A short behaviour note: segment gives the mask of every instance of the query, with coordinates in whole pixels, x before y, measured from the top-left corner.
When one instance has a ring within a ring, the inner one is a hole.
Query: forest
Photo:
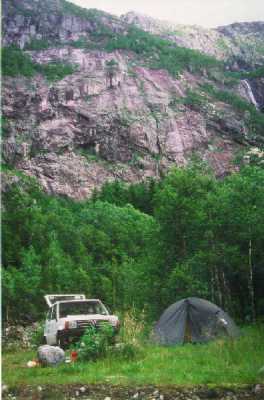
[[[19,321],[29,323],[43,318],[46,307],[42,296],[48,293],[84,292],[89,297],[99,298],[115,312],[122,313],[131,310],[140,316],[143,311],[149,323],[157,320],[165,307],[182,298],[189,296],[199,296],[214,302],[225,309],[239,322],[249,322],[263,319],[264,294],[263,290],[264,280],[263,258],[264,238],[264,169],[257,165],[248,165],[223,179],[216,179],[206,167],[192,164],[184,169],[175,168],[159,181],[152,180],[130,185],[117,181],[105,184],[100,191],[96,191],[90,199],[82,202],[76,202],[66,198],[50,196],[42,191],[35,180],[9,168],[5,170],[6,180],[16,177],[15,182],[3,194],[2,228],[3,236],[3,270],[2,274],[3,290],[3,321]]]

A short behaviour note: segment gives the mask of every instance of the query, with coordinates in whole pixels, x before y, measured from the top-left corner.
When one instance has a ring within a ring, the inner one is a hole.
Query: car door
[[[47,343],[49,345],[55,345],[57,342],[57,304],[54,305],[54,306],[50,308],[48,316],[46,323],[46,330],[45,334]]]
[[[44,327],[44,336],[46,340],[46,343],[50,342],[49,341],[49,334],[50,326],[49,328],[51,316],[51,310],[52,312],[51,308],[50,308],[47,313]]]

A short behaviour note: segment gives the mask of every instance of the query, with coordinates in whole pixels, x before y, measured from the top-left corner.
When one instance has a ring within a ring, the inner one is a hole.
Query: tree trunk
[[[215,275],[214,268],[211,268],[211,300],[214,304],[215,302]]]
[[[217,267],[215,267],[215,275],[216,289],[218,300],[218,304],[222,309],[223,305],[223,302],[221,286],[219,276],[219,271]]]
[[[223,306],[223,302],[221,286],[219,277],[219,273],[218,269],[215,265],[212,267],[211,274],[211,298],[213,303],[216,303],[216,301],[221,308]]]
[[[250,238],[249,242],[248,253],[248,262],[249,274],[248,285],[250,301],[251,317],[253,322],[257,321],[256,320],[255,305],[254,283],[253,282],[253,273],[252,254],[252,241]]]
[[[230,311],[231,309],[231,295],[229,286],[227,281],[226,278],[224,270],[222,270],[222,281],[224,293],[223,305],[227,311]]]
[[[6,309],[6,322],[8,325],[9,321],[9,307],[7,304]]]
[[[117,291],[117,267],[115,263],[113,263],[112,268],[112,297],[113,309],[116,309]]]

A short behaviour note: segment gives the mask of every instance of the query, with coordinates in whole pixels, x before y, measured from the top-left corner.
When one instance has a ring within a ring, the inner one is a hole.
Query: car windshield
[[[66,317],[70,315],[79,315],[96,314],[100,314],[107,315],[108,313],[106,309],[101,303],[97,302],[92,302],[88,301],[90,302],[74,302],[60,303],[59,308],[59,314],[61,318]]]

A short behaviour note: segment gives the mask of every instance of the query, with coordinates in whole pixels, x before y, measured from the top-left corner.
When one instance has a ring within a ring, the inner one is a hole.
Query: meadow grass
[[[93,362],[77,362],[73,364],[64,364],[56,368],[27,368],[26,363],[36,357],[36,353],[31,351],[22,351],[3,354],[3,381],[10,386],[52,384],[97,383],[131,385],[137,384],[176,385],[196,385],[200,384],[227,385],[253,384],[261,381],[258,371],[264,364],[264,325],[256,327],[248,327],[243,330],[241,337],[235,340],[225,340],[221,339],[207,344],[187,344],[182,346],[162,347],[147,344],[142,347],[135,359],[127,361],[110,355],[106,358]]]

